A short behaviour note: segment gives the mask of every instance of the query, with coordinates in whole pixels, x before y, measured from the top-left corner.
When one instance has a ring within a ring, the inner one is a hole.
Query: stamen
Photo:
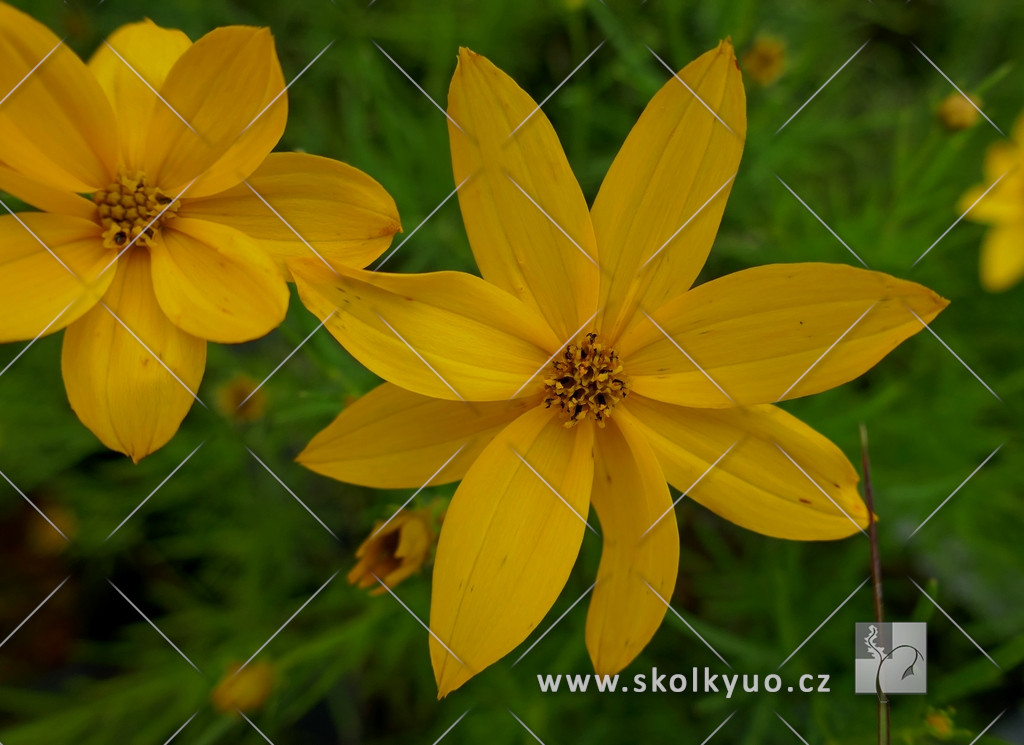
[[[553,361],[550,375],[544,382],[547,394],[544,401],[546,407],[558,406],[560,415],[565,421],[565,427],[570,428],[591,417],[599,427],[604,427],[614,408],[628,394],[629,380],[623,373],[623,367],[616,352],[600,343],[596,333],[589,333],[578,343],[572,343],[567,346],[561,356]]]
[[[163,224],[175,217],[180,204],[157,187],[147,185],[144,174],[138,172],[133,177],[121,172],[115,182],[106,188],[93,193],[92,199],[97,206],[97,213],[100,224],[105,228],[103,235],[104,245],[109,248],[119,248],[134,240],[137,245],[148,246]]]

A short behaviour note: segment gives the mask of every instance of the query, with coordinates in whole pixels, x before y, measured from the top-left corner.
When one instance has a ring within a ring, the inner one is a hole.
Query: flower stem
[[[882,574],[870,468],[867,427],[861,422],[860,430],[862,465],[865,501],[869,516],[868,533],[869,537],[874,598],[874,609],[876,622],[880,628],[883,621],[884,609],[882,586]],[[890,735],[891,725],[889,701],[886,693],[879,688],[877,716],[877,745],[890,745]]]

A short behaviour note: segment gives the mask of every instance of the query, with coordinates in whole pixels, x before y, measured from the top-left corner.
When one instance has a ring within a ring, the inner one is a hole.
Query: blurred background
[[[1024,480],[1017,429],[1024,382],[1024,287],[989,295],[977,281],[981,225],[957,221],[960,194],[981,181],[984,152],[1005,137],[984,119],[942,108],[954,89],[925,54],[1007,134],[1024,106],[1024,5],[1011,2],[744,0],[701,2],[658,0],[522,0],[516,3],[316,0],[171,0],[161,3],[15,0],[86,58],[119,24],[147,17],[197,38],[220,24],[270,26],[288,80],[330,46],[289,89],[289,126],[278,149],[307,151],[347,161],[379,179],[398,203],[405,231],[390,271],[475,270],[455,198],[434,211],[453,189],[444,115],[397,69],[396,62],[442,107],[460,44],[488,56],[540,102],[602,42],[603,46],[545,105],[589,200],[645,102],[669,77],[648,46],[676,70],[730,35],[745,71],[750,129],[745,155],[714,250],[700,281],[750,266],[783,261],[864,262],[927,285],[953,302],[932,327],[911,339],[858,381],[785,407],[833,439],[858,464],[858,423],[870,434],[887,619],[928,621],[928,695],[893,697],[893,743],[1024,743],[1024,549]],[[293,458],[344,406],[378,382],[321,329],[237,412],[234,407],[317,326],[295,297],[286,323],[263,340],[235,347],[211,345],[201,397],[172,443],[137,465],[105,449],[72,415],[60,381],[60,333],[37,342],[0,377],[0,491],[0,741],[7,745],[303,743],[546,743],[700,742],[837,744],[874,742],[876,699],[853,694],[854,623],[873,619],[870,584],[850,596],[870,571],[868,541],[858,535],[838,543],[797,544],[750,534],[684,499],[677,510],[682,538],[681,572],[671,605],[740,673],[818,674],[829,674],[831,693],[807,694],[540,694],[537,674],[592,672],[584,645],[585,601],[576,606],[513,668],[515,653],[438,703],[423,627],[429,608],[429,566],[387,595],[374,596],[345,582],[361,540],[411,495],[339,484],[302,469]],[[727,669],[679,618],[670,613],[652,643],[626,673]],[[600,540],[590,534],[561,599],[524,650],[591,585],[599,562]],[[442,509],[454,487],[427,488],[411,506]],[[910,534],[1003,442],[1004,446],[908,541]],[[217,684],[260,649],[234,691]],[[23,491],[71,540],[65,543],[11,486]],[[0,371],[24,348],[0,346]],[[850,61],[797,116],[790,118],[845,62]],[[299,497],[337,537],[320,525],[293,497]]]

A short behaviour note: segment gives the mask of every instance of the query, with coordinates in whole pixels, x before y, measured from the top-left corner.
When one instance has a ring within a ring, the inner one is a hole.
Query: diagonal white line
[[[715,386],[731,403],[735,404],[735,402],[729,394],[699,365],[649,314],[645,310],[641,309],[641,311],[644,315],[665,337],[674,346],[703,374],[705,378]]]
[[[907,541],[913,538],[914,535],[941,509],[945,506],[948,501],[960,491],[962,487],[966,485],[999,451],[1005,445],[1005,441],[996,448],[944,499],[912,533],[908,536]]]
[[[913,578],[908,577],[912,583],[960,632],[995,666],[1002,671],[1001,667],[955,620],[954,620]]]
[[[0,107],[12,95],[17,91],[22,84],[37,71],[37,69],[65,42],[66,36],[58,41],[58,43],[32,68],[25,75],[17,84],[0,99]]]
[[[276,95],[246,126],[238,136],[239,138],[254,125],[277,101],[280,97],[284,95],[297,80],[335,43],[336,38],[327,44],[291,81],[287,83],[283,90]]]
[[[819,223],[849,251],[865,268],[870,268],[866,262],[831,228],[809,205],[806,201],[797,194],[778,174],[774,174],[776,178],[805,208],[809,212],[817,219]]]
[[[298,346],[294,349],[237,405],[236,411],[242,407],[250,398],[266,384],[269,379],[297,353],[314,334],[318,331],[337,313],[337,308],[330,313],[302,340]]]
[[[339,569],[326,580],[274,633],[273,633],[269,639],[265,642],[234,672],[233,677],[238,675],[253,659],[281,633],[284,629],[314,598],[318,596],[337,575],[341,570]]]
[[[864,535],[868,535],[864,529],[860,527],[857,523],[807,472],[783,447],[776,442],[774,444],[778,449],[818,490],[824,496]]]
[[[157,355],[136,335],[134,331],[127,326],[106,304],[102,299],[99,303],[155,360],[204,408],[208,408],[204,402],[200,399],[196,393],[192,391],[166,363]]]
[[[379,584],[420,624],[428,633],[436,641],[461,665],[465,668],[465,663],[438,637],[436,633],[415,614],[388,585],[383,582],[372,570],[370,573]]]
[[[16,213],[0,198],[0,204],[50,255],[73,277],[80,282],[88,286],[86,282],[80,278],[78,274],[71,269],[40,237],[23,221],[19,214]],[[102,272],[97,275],[97,279],[102,273]]]
[[[243,712],[239,709],[236,709],[237,713],[268,743],[271,745],[275,745],[274,744],[265,733],[263,733],[249,717]]]
[[[18,630],[42,608],[53,596],[58,591],[70,580],[71,576],[69,575],[34,608],[1,642],[0,640],[0,647],[2,647],[16,634]]]
[[[591,262],[594,266],[600,269],[598,262],[573,238],[569,234],[546,210],[517,182],[506,172],[506,178],[537,208],[559,232],[560,232]]]
[[[922,319],[908,306],[904,304],[908,311],[923,325],[925,329],[945,347],[961,364],[977,380],[998,400],[1002,403],[1002,399],[950,346]]]
[[[556,619],[528,648],[514,661],[510,667],[515,667],[545,636],[595,588],[597,583],[596,581],[585,591]]]
[[[395,513],[388,518],[381,526],[377,528],[371,536],[371,538],[377,535],[409,505],[421,491],[429,485],[448,465],[470,443],[467,441],[462,444],[427,480],[424,484],[419,487],[398,509]]]
[[[996,722],[1006,713],[1007,709],[1004,709],[974,738],[969,745],[975,745]]]
[[[551,363],[554,358],[563,352],[566,346],[570,343],[593,321],[603,308],[600,308],[589,318],[567,339],[563,343],[520,387],[510,396],[508,400],[512,400],[540,373]]]
[[[1002,174],[966,209],[913,263],[912,267],[916,266],[934,247],[970,213],[977,204],[981,201],[1008,175],[1017,168],[1015,167],[1009,169]]]
[[[725,665],[731,670],[731,665],[722,656],[673,606],[645,579],[643,579],[644,583],[653,594],[666,605],[668,609]]]
[[[729,178],[678,228],[639,268],[638,271],[642,270],[670,244],[698,215],[736,178],[737,174],[734,174]]]
[[[8,370],[35,342],[47,333],[47,332],[74,304],[77,300],[73,300],[31,340],[17,354],[0,372],[0,377],[8,371]]]
[[[270,469],[270,467],[261,459],[246,445],[246,449],[259,464],[289,493],[335,540],[340,540],[335,532],[322,521],[311,509],[306,503],[302,501],[290,487],[282,481],[278,475]]]
[[[56,531],[70,544],[70,540],[50,518],[2,471],[0,471],[0,475],[28,504]]]
[[[944,79],[997,131],[1001,135],[1005,137],[1005,134],[974,102],[930,57],[915,43],[911,42],[912,45]]]
[[[405,76],[454,126],[465,134],[465,131],[425,90],[415,79],[400,66],[394,58],[389,55],[376,41],[371,40],[375,47]]]
[[[594,56],[601,47],[605,44],[607,40],[602,40],[556,87],[555,87],[506,137],[506,141],[512,138],[547,102],[560,89]]]
[[[780,132],[828,85],[829,85],[836,76],[870,43],[871,39],[868,39],[821,85],[796,111],[779,128],[776,132],[776,136]]]
[[[251,185],[246,178],[242,181],[249,189],[301,242],[329,269],[336,275],[339,274],[334,268],[288,221]]]
[[[174,642],[161,631],[152,620],[148,618],[144,612],[109,579],[107,581],[143,618],[187,663],[201,675],[203,675],[202,671],[188,658]]]
[[[205,444],[205,439],[192,451],[150,492],[108,535],[104,540],[106,542],[138,512],[149,500],[158,491],[165,485],[170,478],[174,476],[197,451]]]
[[[375,313],[379,319],[424,365],[428,367],[449,390],[461,401],[466,402],[464,398],[458,392],[410,343],[389,323],[381,316]]]
[[[197,132],[191,124],[160,94],[110,43],[104,41],[104,45],[155,95],[191,132],[205,142],[205,138]]]
[[[685,82],[672,67],[667,64],[651,47],[644,44],[648,50],[672,75],[677,80],[716,118],[731,134],[735,134],[731,127],[694,91],[692,87]]]
[[[524,729],[541,745],[545,745],[541,739],[524,723],[522,719],[514,713],[511,709],[507,709],[509,712]]]
[[[169,745],[185,727],[192,722],[199,713],[198,709],[193,715],[178,728],[164,744],[165,745]]]
[[[440,736],[437,740],[434,741],[433,745],[438,745],[443,738],[447,736],[462,719],[468,714],[471,709],[467,709],[464,713],[457,718]]]
[[[802,641],[792,653],[783,660],[777,668],[777,670],[782,668],[830,619],[844,606],[852,599],[857,592],[867,584],[872,577],[868,576],[840,604],[829,616]]]
[[[401,242],[382,258],[373,271],[378,271],[414,234],[444,206],[459,190],[475,173],[468,176],[460,183],[429,213],[410,233],[405,236]]]
[[[804,745],[808,745],[806,739],[796,730],[775,710],[776,715],[786,726]]]
[[[728,447],[686,490],[682,492],[678,498],[645,530],[638,540],[641,540],[662,521],[665,517],[671,513],[679,502],[691,491],[739,444],[740,440],[736,440],[733,444]]]
[[[510,444],[510,449],[519,459],[569,510],[592,532],[596,535],[599,534],[588,522],[537,470],[513,447]]]
[[[718,732],[736,713],[736,711],[734,711],[724,720],[718,726],[700,745],[704,745],[714,737]]]
[[[878,300],[867,309],[829,346],[776,400],[776,403],[780,402],[831,352],[868,314],[878,304]]]

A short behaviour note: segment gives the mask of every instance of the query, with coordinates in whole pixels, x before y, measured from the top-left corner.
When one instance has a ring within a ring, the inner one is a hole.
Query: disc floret
[[[548,378],[544,380],[545,394],[544,404],[548,408],[557,407],[561,418],[565,420],[565,427],[570,428],[582,421],[593,419],[599,427],[604,427],[614,408],[628,394],[629,382],[616,351],[601,343],[597,334],[592,332],[585,335],[580,342],[570,343],[559,356],[553,360]]]
[[[149,245],[163,224],[174,218],[181,202],[173,199],[158,187],[147,184],[144,174],[140,173],[133,175],[121,173],[115,181],[106,188],[93,193],[92,200],[97,206],[98,221],[104,227],[103,238],[105,247],[117,249],[122,248],[133,241],[137,244]]]

